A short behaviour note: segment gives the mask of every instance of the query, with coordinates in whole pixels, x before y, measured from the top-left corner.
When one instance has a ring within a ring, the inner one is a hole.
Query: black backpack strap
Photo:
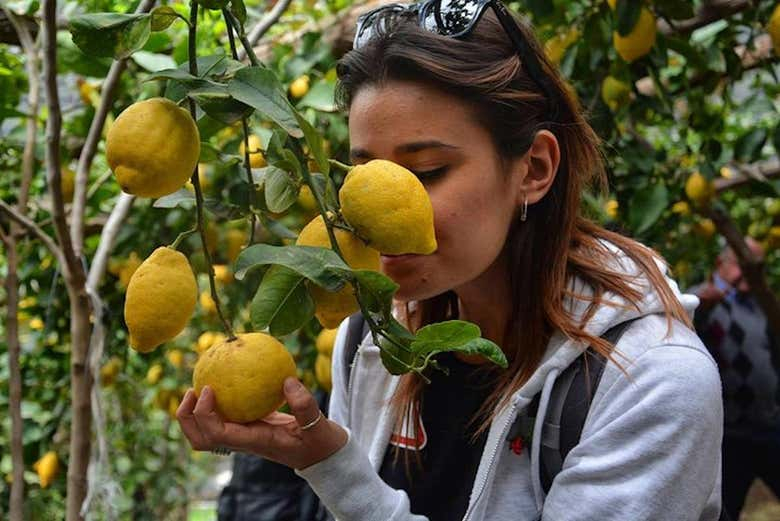
[[[548,492],[556,475],[561,471],[566,456],[579,442],[581,434],[591,403],[607,362],[605,357],[590,347],[560,374],[553,385],[542,431],[542,439],[540,445],[540,477],[544,491]],[[633,319],[616,325],[603,334],[602,338],[615,345],[629,325],[637,319]]]
[[[352,365],[359,346],[367,333],[368,325],[361,312],[357,312],[349,317],[343,355],[344,379],[344,385],[348,387]]]

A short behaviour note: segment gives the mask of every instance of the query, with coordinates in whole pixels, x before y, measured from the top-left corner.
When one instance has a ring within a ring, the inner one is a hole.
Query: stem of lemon
[[[262,67],[263,65],[255,53],[250,42],[247,39],[243,26],[237,18],[227,9],[223,9],[223,13],[227,22],[228,19],[236,29],[237,34],[241,43],[244,48],[252,66]]]
[[[203,196],[199,179],[199,172],[196,164],[191,180],[195,191],[196,201],[196,207],[197,229],[200,235],[207,267],[211,296],[214,302],[219,317],[229,340],[234,340],[236,337],[230,324],[223,314],[216,288],[215,277],[211,255],[208,248],[205,233],[205,225]],[[188,33],[188,53],[189,73],[194,76],[198,76],[198,70],[196,56],[197,49],[196,45],[197,39],[197,17],[198,7],[194,0],[190,2],[190,25]],[[192,118],[196,122],[196,108],[195,103],[190,97],[189,108]]]
[[[249,137],[249,130],[246,116],[241,118],[242,125],[244,148],[244,165],[250,189],[253,185],[253,181],[250,160]],[[238,55],[235,43],[233,31],[234,29],[228,8],[223,8],[222,12],[226,25],[229,43],[233,59],[238,61]],[[254,241],[254,234],[257,218],[254,212],[251,212],[251,221],[248,245],[252,245]]]
[[[347,165],[337,160],[333,159],[329,159],[328,162],[333,166],[343,171],[348,173],[353,167],[354,166]]]
[[[177,249],[181,241],[190,235],[191,235],[198,232],[198,228],[196,226],[196,228],[180,233],[175,240],[169,247],[172,249]]]

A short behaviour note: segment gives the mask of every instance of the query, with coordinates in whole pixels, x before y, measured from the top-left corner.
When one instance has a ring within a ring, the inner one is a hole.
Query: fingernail
[[[201,396],[204,397],[210,396],[211,390],[208,386],[204,386],[202,390]]]
[[[292,393],[298,391],[302,387],[300,383],[297,379],[292,377],[288,377],[285,381],[284,386],[284,391],[287,393]]]

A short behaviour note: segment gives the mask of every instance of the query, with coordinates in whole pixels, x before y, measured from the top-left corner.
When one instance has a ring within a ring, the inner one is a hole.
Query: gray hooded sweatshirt
[[[567,456],[547,495],[543,492],[539,475],[541,428],[554,380],[587,347],[555,331],[537,371],[494,416],[463,521],[535,521],[717,521],[721,505],[721,448],[723,413],[718,368],[696,334],[676,320],[668,333],[660,299],[635,264],[611,244],[605,243],[615,256],[610,268],[635,274],[635,283],[644,296],[637,310],[615,294],[605,294],[605,300],[618,305],[602,304],[586,325],[586,331],[598,337],[617,323],[639,317],[624,333],[617,346],[617,359],[629,376],[609,361],[595,393],[579,442]],[[348,381],[344,382],[343,354],[347,321],[340,326],[334,346],[330,418],[349,430],[348,444],[325,460],[298,471],[339,521],[423,521],[428,518],[411,513],[406,492],[389,487],[378,475],[394,424],[388,404],[399,380],[386,371],[370,335],[361,342]],[[523,411],[540,390],[542,394],[530,451],[515,456],[504,440],[517,414]],[[667,276],[667,282],[691,317],[699,301],[694,295],[681,294],[676,283]],[[575,318],[584,315],[587,302],[569,296],[566,305]],[[572,279],[568,288],[579,294],[592,295],[590,287],[580,279]]]

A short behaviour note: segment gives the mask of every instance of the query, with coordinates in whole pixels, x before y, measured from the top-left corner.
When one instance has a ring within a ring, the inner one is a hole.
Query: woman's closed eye
[[[445,166],[431,170],[419,171],[413,171],[414,174],[422,181],[432,180],[441,176],[446,173],[448,167],[446,166]]]

